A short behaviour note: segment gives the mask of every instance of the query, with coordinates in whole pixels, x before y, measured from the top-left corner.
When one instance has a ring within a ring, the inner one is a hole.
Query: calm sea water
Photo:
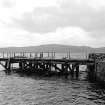
[[[1,70],[3,70],[4,69],[0,67],[1,68],[0,75],[0,105],[105,105],[105,90],[104,86],[100,85],[96,83],[92,83],[87,80],[87,76],[86,72],[82,72],[79,77],[78,80],[69,78],[67,79],[66,79],[63,77],[59,77],[55,76],[51,77],[47,77],[32,75],[31,76],[21,75],[16,73],[12,73],[9,75],[5,74],[5,72]],[[85,69],[85,67],[81,67],[81,69]]]

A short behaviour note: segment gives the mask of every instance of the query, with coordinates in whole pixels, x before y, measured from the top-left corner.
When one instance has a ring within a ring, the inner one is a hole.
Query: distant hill
[[[70,52],[69,51],[72,53],[81,53],[96,52],[100,52],[105,53],[105,47],[97,48],[93,48],[86,46],[73,46],[65,45],[53,44],[50,44],[46,45],[35,46],[21,47],[14,47],[0,48],[0,52],[47,52],[52,51],[60,53]]]

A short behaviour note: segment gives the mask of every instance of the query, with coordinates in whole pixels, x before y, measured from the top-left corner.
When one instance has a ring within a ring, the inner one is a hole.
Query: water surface
[[[95,83],[91,83],[87,81],[86,77],[86,73],[83,72],[80,76],[78,80],[69,78],[67,79],[66,79],[63,77],[56,77],[58,76],[51,77],[47,77],[37,76],[33,75],[33,76],[20,75],[15,73],[8,75],[4,74],[6,73],[2,71],[0,73],[0,105],[105,105],[105,92],[104,88],[101,87]]]
[[[12,73],[8,75],[3,71],[2,72],[3,68],[0,67],[0,105],[105,105],[105,87],[96,83],[92,83],[87,80],[87,73],[85,72],[80,73],[80,75],[78,79],[73,78],[69,77],[70,78],[66,79],[62,76],[62,77],[55,76],[51,77],[46,77],[34,75],[34,74],[29,76],[21,74],[13,73]],[[80,67],[81,71],[85,71],[86,69],[86,67],[82,66]],[[76,56],[80,57],[80,55],[78,53]],[[58,58],[62,56],[60,54],[60,56]],[[84,57],[83,54],[82,56]],[[73,55],[72,56],[73,58]]]

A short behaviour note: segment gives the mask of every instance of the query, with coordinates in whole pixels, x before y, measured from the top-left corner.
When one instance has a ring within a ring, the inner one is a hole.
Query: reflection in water
[[[63,77],[59,77],[55,76],[51,77],[42,76],[32,75],[29,76],[29,75],[13,73],[9,75],[6,75],[5,72],[1,71],[0,74],[0,105],[105,105],[105,91],[104,87],[105,86],[101,87],[95,83],[91,83],[87,81],[86,77],[86,73],[84,72],[81,73],[78,80],[69,78],[67,79],[66,79]]]

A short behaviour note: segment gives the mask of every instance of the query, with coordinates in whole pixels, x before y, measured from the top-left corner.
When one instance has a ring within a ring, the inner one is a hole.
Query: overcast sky
[[[45,44],[57,44],[76,45],[84,46],[101,47],[105,47],[105,0],[0,0],[0,47],[17,46],[31,46]]]

